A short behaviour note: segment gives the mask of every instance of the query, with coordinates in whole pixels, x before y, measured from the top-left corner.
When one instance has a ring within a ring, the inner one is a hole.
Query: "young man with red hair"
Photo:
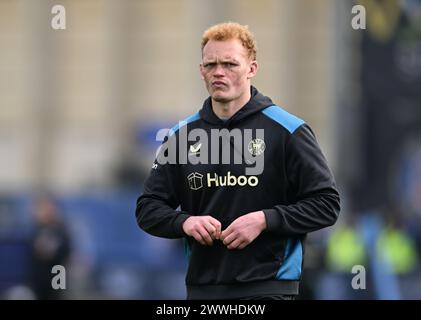
[[[202,62],[199,70],[210,96],[204,101],[203,108],[171,131],[164,145],[171,143],[178,146],[181,153],[173,163],[165,163],[158,157],[145,184],[144,192],[137,201],[136,215],[139,226],[150,234],[167,238],[184,238],[189,262],[186,280],[188,299],[290,299],[297,295],[303,262],[304,242],[307,233],[332,225],[336,222],[340,209],[339,196],[333,176],[310,128],[304,121],[290,114],[275,104],[250,84],[258,69],[255,40],[247,27],[234,23],[223,23],[211,27],[204,33],[202,41]],[[219,151],[222,147],[228,149],[228,155],[241,154],[241,162],[227,161]],[[194,162],[193,158],[205,155],[209,156],[207,161]],[[189,140],[183,147],[183,130],[189,134]],[[261,169],[251,170],[251,164],[262,163]],[[192,133],[201,138],[196,141],[189,141]],[[241,135],[242,146],[232,142]],[[220,133],[215,140],[215,131]],[[181,161],[182,156],[186,158],[186,162]],[[222,146],[218,145],[222,137]]]

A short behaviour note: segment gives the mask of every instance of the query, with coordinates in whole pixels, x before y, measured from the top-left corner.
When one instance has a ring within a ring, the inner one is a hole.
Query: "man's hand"
[[[219,239],[221,234],[221,223],[217,220],[211,216],[191,216],[183,223],[182,227],[184,231],[187,235],[192,236],[196,240],[203,245],[207,245],[211,246],[213,244],[213,240]]]
[[[266,223],[266,219],[263,211],[256,211],[242,216],[233,221],[221,234],[220,238],[227,247],[229,249],[242,249],[252,242],[267,227]]]

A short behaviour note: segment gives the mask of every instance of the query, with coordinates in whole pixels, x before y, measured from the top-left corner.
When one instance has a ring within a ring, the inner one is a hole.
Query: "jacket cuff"
[[[276,209],[265,209],[261,211],[263,211],[266,219],[266,223],[267,227],[266,230],[269,231],[275,231],[280,229],[282,225],[282,220],[281,220],[279,212],[278,213]]]
[[[176,218],[173,225],[174,231],[178,237],[183,237],[187,236],[184,231],[182,227],[184,222],[191,216],[186,213],[182,212],[180,212]]]

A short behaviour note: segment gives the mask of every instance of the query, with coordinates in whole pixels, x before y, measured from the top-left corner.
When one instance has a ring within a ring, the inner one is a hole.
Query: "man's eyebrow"
[[[229,57],[220,59],[221,62],[232,62],[239,63],[237,59],[233,58],[227,58]]]
[[[237,59],[233,58],[225,57],[227,58],[222,58],[217,60],[221,63],[231,62],[238,63],[240,62]],[[213,58],[209,59],[204,59],[203,62],[204,64],[211,63],[216,63],[217,59]]]

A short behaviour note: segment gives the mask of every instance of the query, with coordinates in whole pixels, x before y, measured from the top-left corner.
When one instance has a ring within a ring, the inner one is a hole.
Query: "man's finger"
[[[205,242],[207,245],[211,246],[213,243],[213,241],[207,230],[202,226],[200,226],[198,230],[198,231],[202,238]]]
[[[230,233],[229,235],[224,238],[223,243],[223,244],[227,246],[231,244],[235,239],[236,241],[236,235],[234,233]]]
[[[217,227],[216,225],[215,237],[216,239],[220,239],[221,235],[221,223],[218,222]]]
[[[245,241],[241,242],[241,244],[236,248],[238,249],[242,249],[246,247],[249,243]]]
[[[215,234],[216,230],[215,226],[210,223],[204,223],[203,226],[211,237],[215,237]]]
[[[203,245],[207,245],[206,244],[203,239],[199,232],[195,231],[192,232],[192,237],[201,244]]]
[[[216,239],[220,239],[221,235],[221,225],[220,222],[216,230]]]
[[[221,230],[221,223],[216,219],[212,217],[211,218],[209,221],[214,227],[215,229],[214,233],[214,237],[215,239],[219,239],[220,238]]]
[[[229,226],[223,231],[222,230],[220,238],[223,242],[224,241],[226,237],[230,235],[233,231],[231,227],[231,225]]]
[[[242,241],[240,239],[236,239],[230,243],[227,247],[227,248],[231,250],[236,249],[242,244]]]

